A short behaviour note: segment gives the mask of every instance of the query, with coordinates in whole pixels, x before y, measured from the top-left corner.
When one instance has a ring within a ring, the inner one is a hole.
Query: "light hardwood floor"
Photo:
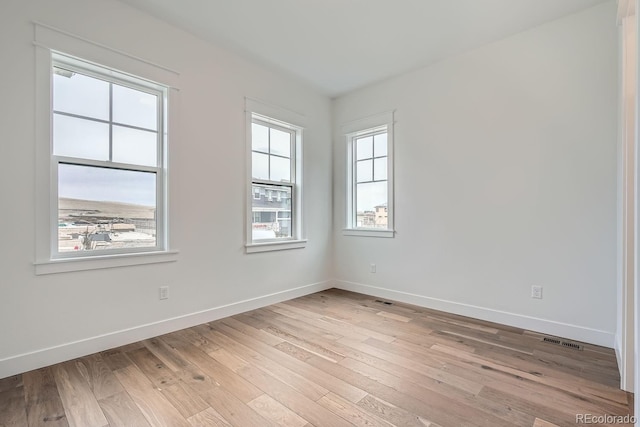
[[[0,380],[0,426],[170,426],[230,426],[249,427],[276,426],[492,426],[576,426],[576,414],[623,416],[629,414],[631,396],[619,390],[615,355],[612,350],[591,345],[577,350],[543,342],[539,334],[393,302],[390,306],[369,296],[336,290],[329,290],[93,355]]]

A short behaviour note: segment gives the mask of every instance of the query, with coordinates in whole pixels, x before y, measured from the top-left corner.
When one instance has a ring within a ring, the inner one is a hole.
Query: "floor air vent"
[[[548,343],[565,347],[577,350],[582,350],[584,349],[582,345],[572,342],[568,341],[564,341],[560,339],[552,337],[543,337],[542,341]]]
[[[387,301],[379,300],[375,300],[375,302],[387,305],[391,305],[394,303]]]
[[[583,346],[580,345],[572,342],[568,342],[564,341],[562,343],[563,346],[574,349],[579,350],[583,350]]]

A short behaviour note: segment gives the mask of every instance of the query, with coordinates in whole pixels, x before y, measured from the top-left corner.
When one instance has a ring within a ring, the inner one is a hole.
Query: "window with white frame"
[[[301,201],[302,163],[301,159],[302,143],[302,128],[292,124],[250,111],[248,111],[248,138],[250,182],[247,240],[247,252],[296,248],[304,246],[302,235],[302,205]]]
[[[383,124],[346,133],[348,151],[347,156],[348,161],[347,182],[347,221],[345,234],[384,237],[393,237],[393,164],[392,160],[393,144],[393,121],[392,116]],[[351,126],[357,128],[357,123]]]
[[[167,88],[160,85],[106,68],[54,53],[52,62],[51,161],[52,216],[51,221],[51,258],[75,258],[89,256],[157,251],[166,249],[165,222],[165,128]]]
[[[251,125],[251,146],[252,186],[253,194],[259,196],[252,199],[252,207],[253,219],[252,226],[252,242],[288,239],[294,237],[291,219],[291,214],[295,207],[295,147],[296,133],[294,129],[268,122],[254,115]]]

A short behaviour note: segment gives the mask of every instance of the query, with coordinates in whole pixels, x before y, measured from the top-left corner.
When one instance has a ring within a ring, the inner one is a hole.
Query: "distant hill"
[[[110,202],[86,200],[66,198],[59,198],[59,215],[88,216],[93,215],[103,217],[117,217],[130,218],[153,219],[155,214],[155,207],[115,202]]]

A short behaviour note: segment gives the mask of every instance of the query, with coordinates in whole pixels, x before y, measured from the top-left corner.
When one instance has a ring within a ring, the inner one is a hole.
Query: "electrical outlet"
[[[169,287],[167,286],[163,286],[159,288],[159,298],[160,300],[164,300],[169,298]]]
[[[535,286],[535,285],[531,287],[531,297],[537,299],[542,299],[542,286]]]
[[[375,263],[371,263],[370,266],[370,272],[372,273],[376,273],[376,265]]]

